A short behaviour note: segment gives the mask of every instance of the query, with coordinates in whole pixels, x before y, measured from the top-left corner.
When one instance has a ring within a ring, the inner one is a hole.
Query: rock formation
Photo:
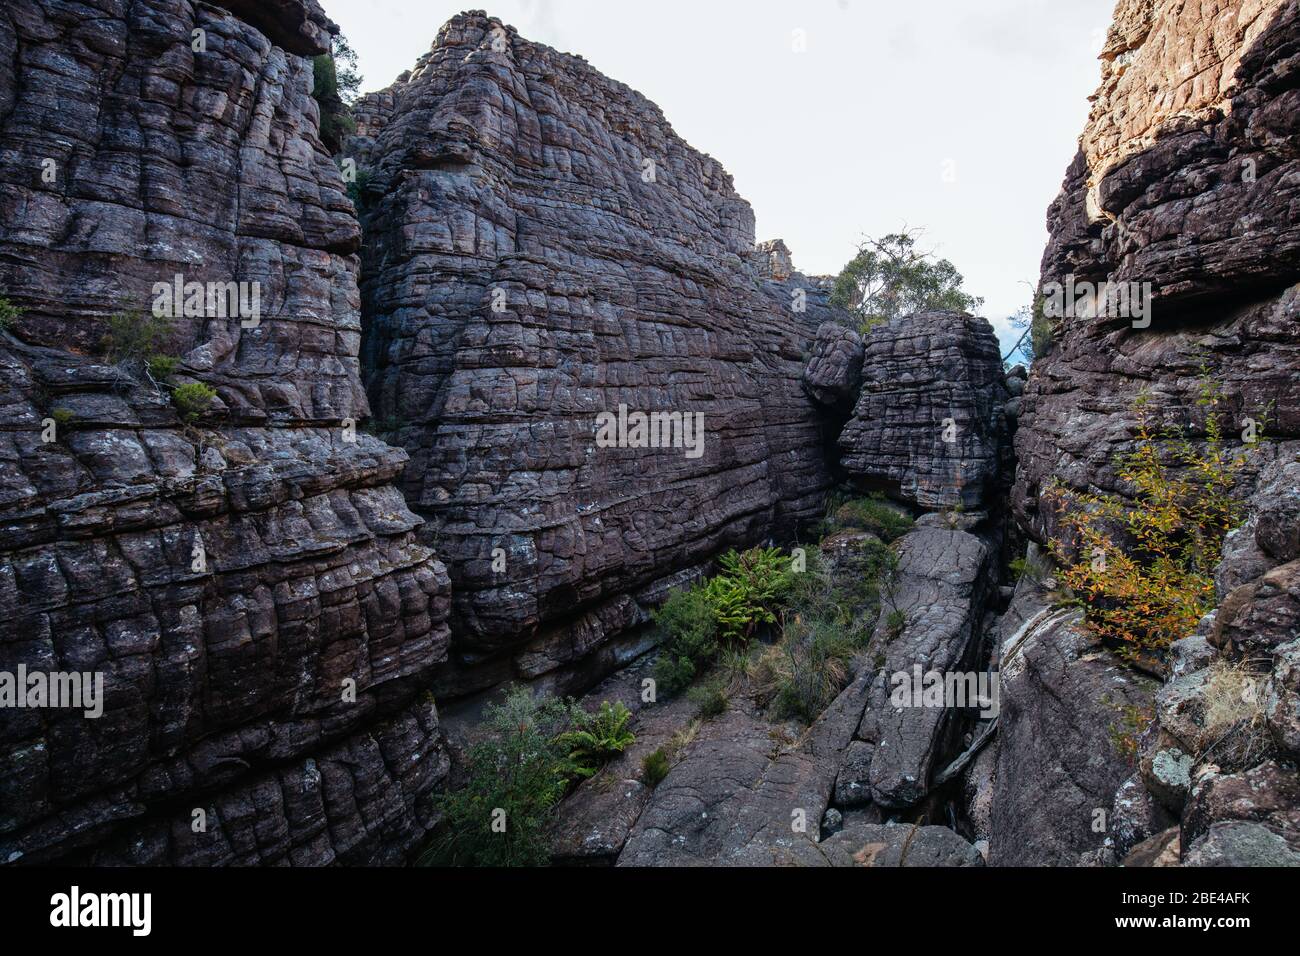
[[[80,709],[0,709],[0,862],[64,859],[142,863],[363,863],[401,860],[425,832],[429,792],[447,773],[435,709],[419,693],[448,651],[449,588],[444,567],[414,536],[419,523],[393,485],[407,457],[353,427],[369,412],[359,373],[358,225],[338,171],[317,140],[310,54],[325,51],[333,28],[314,0],[214,4],[159,0],[103,5],[91,19],[83,3],[18,1],[0,11],[0,291],[21,311],[0,346],[0,671],[101,673],[103,716],[86,719]],[[209,408],[182,417],[140,364],[116,367],[98,352],[113,313],[151,313],[158,284],[179,275],[187,282],[258,283],[260,314],[214,312],[211,300],[176,319],[160,349],[178,356],[172,383],[204,383],[217,392]]]
[[[1110,282],[1115,291],[1102,308],[1058,309],[1052,349],[1036,361],[1020,406],[1014,507],[1024,529],[1039,541],[1071,545],[1045,492],[1053,484],[1065,491],[1131,492],[1116,472],[1115,457],[1134,448],[1138,394],[1159,425],[1176,427],[1194,443],[1205,440],[1206,414],[1197,399],[1207,378],[1222,390],[1231,441],[1239,430],[1248,465],[1236,492],[1248,522],[1229,536],[1217,578],[1219,608],[1170,650],[1168,682],[1149,705],[1123,691],[1138,715],[1131,766],[1099,740],[1087,756],[1062,740],[1050,762],[1091,764],[1058,805],[1081,835],[1079,815],[1090,803],[1113,821],[1092,861],[1113,863],[1129,853],[1140,864],[1241,865],[1300,861],[1294,780],[1295,702],[1291,649],[1296,638],[1297,478],[1300,473],[1300,384],[1295,319],[1300,293],[1300,226],[1295,213],[1300,178],[1300,4],[1290,0],[1245,4],[1123,0],[1103,52],[1103,78],[1080,149],[1048,218],[1051,240],[1044,256],[1040,293],[1046,302],[1070,284]],[[1047,662],[1052,686],[1007,686],[993,817],[993,860],[1058,863],[1083,847],[1088,837],[1060,840],[1059,820],[1038,820],[1001,771],[1026,765],[1052,738],[1038,717],[1063,701],[1062,675],[1077,674],[1074,715],[1089,713],[1087,682],[1103,681],[1116,664],[1100,647],[1073,662]],[[1022,849],[1050,828],[1054,832],[1041,852]],[[1072,639],[1049,653],[1071,656]],[[1100,737],[1099,718],[1082,722]],[[1124,777],[1112,800],[1102,792]],[[1270,441],[1248,444],[1261,431]]]
[[[754,215],[719,164],[683,143],[654,104],[575,58],[523,39],[499,21],[477,12],[454,17],[409,75],[360,103],[358,136],[349,144],[364,174],[363,308],[370,398],[387,437],[412,455],[402,486],[413,509],[427,518],[454,583],[454,665],[439,681],[440,694],[457,694],[518,677],[569,690],[560,668],[580,666],[607,670],[646,648],[643,638],[624,651],[618,641],[645,620],[647,606],[723,549],[789,533],[819,511],[826,486],[821,415],[800,389],[803,361],[820,323],[829,316],[823,284],[794,274],[784,244],[754,245]],[[597,416],[621,411],[702,419],[702,448],[694,452],[628,434],[612,447],[600,435]]]
[[[989,507],[999,495],[1009,452],[1003,409],[1009,399],[997,340],[987,320],[954,313],[929,313],[898,318],[871,330],[864,340],[860,392],[851,418],[839,439],[843,468],[862,485],[886,489],[891,494],[927,509],[955,507],[978,509]],[[849,357],[850,343],[845,343],[843,362],[848,375],[856,364]],[[824,374],[820,365],[809,369],[810,376]]]
[[[753,214],[720,164],[683,143],[654,104],[576,58],[528,41],[481,11],[453,17],[413,69],[358,103],[343,158],[355,162],[358,211],[320,137],[310,62],[337,30],[314,0],[108,3],[14,0],[0,15],[0,295],[17,309],[0,314],[0,673],[103,675],[103,696],[83,707],[0,707],[0,863],[325,865],[406,863],[438,820],[434,803],[478,700],[439,716],[436,703],[513,683],[622,701],[634,713],[636,742],[562,802],[548,833],[556,862],[634,865],[1239,865],[1300,863],[1300,360],[1294,325],[1300,296],[1300,0],[1120,0],[1103,56],[1103,82],[1050,221],[1039,294],[1054,340],[1032,369],[1005,371],[988,322],[950,311],[902,317],[861,334],[829,302],[827,279],[800,275],[783,241],[755,243]],[[1196,443],[1207,435],[1201,388],[1217,380],[1234,436],[1261,433],[1239,486],[1245,522],[1228,536],[1214,583],[1218,608],[1169,649],[1161,678],[1133,669],[1091,632],[1037,556],[1072,544],[1046,491],[1129,493],[1114,459],[1134,447],[1137,399]],[[809,712],[771,709],[777,669],[704,719],[687,698],[646,702],[650,610],[726,550],[807,531],[835,482],[888,495],[916,523],[887,535],[853,526],[821,541],[826,573],[859,586],[835,611],[855,654]],[[944,699],[900,699],[898,677],[939,675]],[[951,685],[997,674],[994,699],[947,697]],[[1033,540],[1014,590],[1005,559],[1022,532]],[[1107,283],[1087,304],[1057,293]],[[640,761],[655,752],[663,772],[648,781]]]

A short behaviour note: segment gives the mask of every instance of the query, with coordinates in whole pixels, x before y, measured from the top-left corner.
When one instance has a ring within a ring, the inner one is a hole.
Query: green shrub
[[[162,383],[166,382],[171,378],[179,364],[179,357],[160,353],[149,356],[146,362],[146,367],[151,378],[156,382]]]
[[[194,382],[177,386],[172,393],[172,402],[183,420],[188,423],[196,421],[209,407],[216,396],[216,391],[205,384]]]
[[[154,358],[167,355],[165,346],[172,333],[172,323],[170,319],[146,313],[119,313],[108,318],[109,330],[103,339],[102,346],[109,361],[118,365],[142,365]]]
[[[667,775],[671,768],[671,763],[669,758],[662,747],[646,755],[642,761],[642,778],[644,783],[651,788],[657,787]]]
[[[718,716],[726,711],[728,704],[728,700],[725,690],[720,680],[710,680],[710,681],[692,689],[687,696],[696,707],[696,716],[706,719]]]
[[[358,211],[364,210],[366,203],[366,188],[373,178],[372,172],[368,169],[361,168],[356,171],[356,179],[346,184],[346,193]]]
[[[526,688],[512,688],[501,705],[489,706],[485,712],[488,736],[471,748],[467,760],[467,782],[462,788],[438,797],[435,806],[445,815],[438,837],[420,859],[421,865],[521,866],[542,865],[549,861],[544,829],[552,808],[563,796],[575,771],[567,749],[559,740],[572,722],[571,706],[554,698],[535,699]]]
[[[320,116],[319,128],[321,141],[332,154],[341,150],[343,138],[355,132],[356,126],[350,107],[360,86],[361,78],[356,71],[357,57],[346,40],[341,34],[333,38],[331,52],[313,57],[313,86],[312,95],[318,103]]]
[[[661,635],[662,650],[655,666],[655,678],[658,691],[670,697],[685,689],[695,677],[698,668],[714,658],[719,649],[716,622],[710,597],[700,585],[687,589],[673,592],[653,616]]]
[[[620,702],[603,701],[596,713],[588,713],[579,708],[573,708],[573,728],[559,735],[557,743],[566,750],[575,777],[584,779],[593,775],[608,761],[623,751],[635,741],[635,735],[626,727],[632,715],[625,705]]]
[[[832,523],[835,528],[864,530],[874,533],[886,542],[892,542],[910,531],[914,523],[912,518],[889,504],[882,495],[874,495],[869,497],[854,499],[839,505],[833,513]]]
[[[714,659],[725,644],[741,644],[749,640],[760,626],[775,624],[777,611],[790,592],[796,577],[789,557],[776,548],[755,548],[744,552],[730,551],[720,558],[720,573],[704,582],[672,594],[654,616],[662,647],[655,669],[656,686],[668,697],[679,693]]]
[[[1044,298],[1040,295],[1035,301],[1032,312],[1031,320],[1031,356],[1036,359],[1047,355],[1053,347],[1055,332],[1055,322],[1045,314]]]
[[[12,304],[8,297],[0,296],[0,332],[7,333],[11,331],[15,322],[20,318],[22,314],[20,310]]]

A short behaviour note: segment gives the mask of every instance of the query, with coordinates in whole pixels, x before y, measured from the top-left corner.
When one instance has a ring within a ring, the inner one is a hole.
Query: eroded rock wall
[[[0,671],[95,672],[104,677],[103,715],[90,720],[73,708],[0,709],[0,861],[40,861],[75,853],[102,861],[314,863],[398,861],[423,834],[429,791],[447,772],[434,708],[417,694],[448,647],[449,582],[443,565],[414,536],[420,523],[394,487],[407,455],[349,427],[369,412],[359,369],[358,224],[338,171],[318,140],[310,55],[326,50],[333,27],[313,0],[215,4],[162,0],[14,1],[0,9],[0,290],[22,313],[0,341]],[[178,276],[186,281],[259,283],[261,315],[256,325],[206,312],[177,319],[164,347],[179,357],[173,383],[205,382],[218,393],[210,408],[188,423],[142,370],[110,366],[98,350],[113,313],[150,313],[156,284]]]
[[[1021,403],[1013,506],[1026,532],[1040,541],[1070,545],[1048,490],[1057,485],[1068,508],[1071,491],[1131,492],[1116,472],[1115,458],[1135,448],[1139,394],[1157,431],[1171,426],[1194,444],[1206,440],[1204,383],[1217,383],[1228,443],[1248,461],[1235,492],[1247,522],[1228,537],[1216,581],[1218,608],[1168,651],[1168,680],[1150,702],[1126,692],[1127,718],[1109,722],[1084,700],[1115,662],[1105,647],[1063,664],[1042,658],[1066,683],[1005,679],[992,857],[995,862],[1059,862],[1089,846],[1081,862],[1131,861],[1134,865],[1258,865],[1300,861],[1300,828],[1296,826],[1293,664],[1300,615],[1296,599],[1300,439],[1300,346],[1295,335],[1300,276],[1300,5],[1292,0],[1187,4],[1173,0],[1120,0],[1103,55],[1103,78],[1080,149],[1048,218],[1051,239],[1043,260],[1041,294],[1055,284],[1107,281],[1149,297],[1149,309],[1125,311],[1120,298],[1098,312],[1068,312],[1057,321],[1052,349],[1036,361]],[[1022,777],[1053,747],[1048,763],[1091,768],[1047,795],[1024,793]],[[1091,747],[1032,732],[1068,698],[1078,726],[1091,728]],[[1080,818],[1090,808],[1104,820],[1097,846]],[[1025,852],[1036,830],[1052,834],[1041,851]],[[1083,644],[1055,640],[1058,658]],[[1124,755],[1100,738],[1106,732],[1124,742]],[[1077,838],[1057,825],[1066,816]],[[1037,667],[1031,653],[1021,669]]]
[[[1042,284],[1078,281],[1151,284],[1150,315],[1065,316],[1058,321],[1053,349],[1038,359],[1021,404],[1014,506],[1023,524],[1042,540],[1056,535],[1056,516],[1042,494],[1054,480],[1069,489],[1126,493],[1113,468],[1116,455],[1131,450],[1136,417],[1133,403],[1145,388],[1158,423],[1184,426],[1194,438],[1204,430],[1197,403],[1203,371],[1222,386],[1227,419],[1237,431],[1247,417],[1263,423],[1277,445],[1252,458],[1254,470],[1300,437],[1300,347],[1295,338],[1300,260],[1300,9],[1293,0],[1241,3],[1231,0],[1194,4],[1159,0],[1120,3],[1102,58],[1103,78],[1079,152],[1047,217],[1051,238],[1043,259]]]
[[[851,417],[837,441],[842,453],[841,465],[856,481],[928,510],[948,508],[983,510],[999,503],[1010,468],[1010,446],[1004,408],[1010,398],[996,336],[988,320],[954,312],[932,312],[900,317],[872,329],[864,338],[860,390]],[[821,370],[810,366],[810,374]]]
[[[430,52],[392,88],[362,100],[358,135],[347,147],[358,156],[365,182],[363,296],[369,395],[387,436],[411,453],[402,488],[413,508],[430,519],[455,584],[456,661],[463,675],[444,680],[441,689],[454,694],[510,678],[538,679],[598,652],[645,619],[645,608],[675,579],[726,548],[782,534],[819,511],[827,481],[820,414],[800,389],[800,373],[818,324],[828,317],[824,284],[794,274],[783,244],[754,245],[754,215],[719,164],[681,141],[655,105],[576,58],[527,41],[499,22],[476,11],[444,25]],[[698,458],[676,448],[605,447],[597,441],[597,415],[631,411],[703,415],[704,443]]]

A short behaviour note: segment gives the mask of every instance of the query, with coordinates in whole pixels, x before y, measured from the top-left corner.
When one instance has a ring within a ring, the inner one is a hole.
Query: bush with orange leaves
[[[1118,474],[1132,489],[1131,501],[1114,495],[1072,494],[1068,503],[1058,488],[1056,498],[1063,528],[1073,532],[1075,548],[1068,550],[1056,541],[1052,549],[1064,581],[1084,607],[1087,623],[1130,662],[1161,668],[1164,651],[1174,641],[1190,635],[1199,620],[1215,606],[1213,573],[1221,558],[1224,538],[1241,520],[1242,505],[1232,494],[1247,455],[1228,449],[1218,408],[1223,395],[1205,374],[1196,404],[1205,410],[1205,440],[1194,443],[1176,428],[1158,432],[1151,417],[1149,393],[1143,392],[1135,404],[1138,421],[1136,450],[1117,461]],[[1254,431],[1254,442],[1262,441],[1262,434]]]

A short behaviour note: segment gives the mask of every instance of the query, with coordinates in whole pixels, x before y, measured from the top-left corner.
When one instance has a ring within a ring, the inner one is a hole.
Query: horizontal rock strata
[[[1003,409],[1009,399],[997,340],[987,320],[947,311],[902,317],[871,329],[862,342],[861,387],[852,416],[839,438],[842,468],[857,481],[928,509],[986,507],[1001,491],[1001,477],[1010,458]],[[816,378],[826,373],[829,360],[845,367],[840,375],[850,377],[856,363],[850,339],[836,348],[843,356],[832,360],[829,355],[809,368],[810,385],[818,389]]]
[[[0,345],[0,671],[82,672],[103,675],[103,716],[67,707],[0,710],[0,862],[77,858],[104,862],[307,863],[400,860],[425,832],[428,793],[446,773],[435,711],[416,697],[448,647],[449,580],[432,551],[414,540],[419,523],[394,486],[407,455],[353,428],[369,411],[359,375],[358,226],[341,177],[317,139],[310,55],[326,50],[332,27],[313,0],[213,5],[164,0],[86,5],[55,0],[9,4],[0,16],[0,290],[21,312]],[[217,393],[209,408],[184,419],[140,363],[111,365],[99,348],[114,313],[147,314],[155,307],[155,285],[183,281],[257,283],[260,313],[225,318],[206,307],[177,319],[156,349],[178,356],[171,384],[204,383]]]
[[[754,247],[754,215],[719,164],[684,144],[653,104],[580,60],[525,40],[493,18],[469,12],[444,25],[431,51],[392,88],[362,99],[358,135],[350,143],[365,178],[363,298],[370,397],[386,435],[412,454],[402,487],[413,508],[430,519],[455,584],[456,663],[467,672],[456,693],[492,682],[472,672],[507,660],[507,671],[532,678],[562,663],[552,645],[576,646],[586,655],[632,621],[645,618],[625,597],[709,560],[722,549],[785,533],[820,510],[826,479],[819,413],[800,389],[801,366],[820,322],[829,317],[823,285],[791,273],[784,246]],[[597,417],[620,411],[703,417],[703,446],[697,453],[627,434],[614,447],[599,439]],[[521,650],[553,626],[560,638]]]

